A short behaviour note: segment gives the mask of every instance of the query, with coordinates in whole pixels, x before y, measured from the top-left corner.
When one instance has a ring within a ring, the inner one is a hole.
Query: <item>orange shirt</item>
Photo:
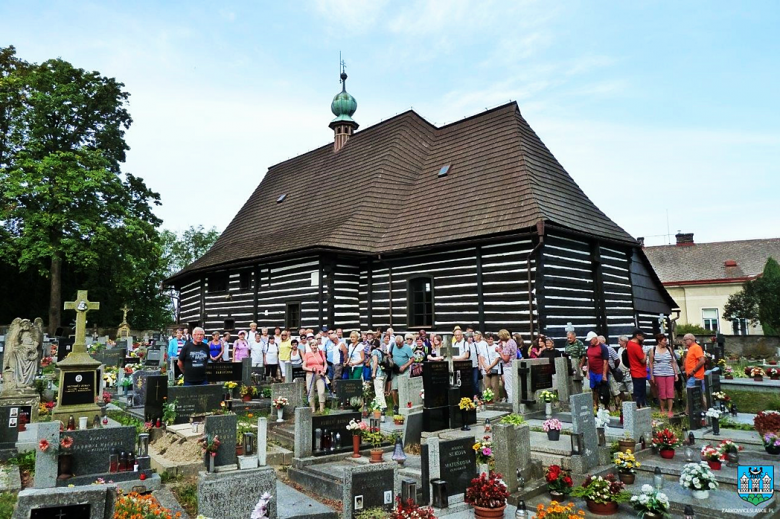
[[[700,345],[694,343],[688,348],[684,363],[686,374],[691,372],[699,362],[704,355],[703,351]],[[692,375],[697,379],[704,379],[704,367],[703,365]]]

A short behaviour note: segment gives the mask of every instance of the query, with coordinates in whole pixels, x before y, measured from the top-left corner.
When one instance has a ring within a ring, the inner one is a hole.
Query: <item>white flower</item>
[[[643,494],[639,496],[639,502],[642,504],[647,504],[650,499],[650,498],[647,494]]]
[[[653,492],[653,488],[652,486],[648,484],[644,484],[643,486],[642,484],[641,491],[644,493],[648,494]]]
[[[630,501],[633,503],[637,502],[638,498],[638,496],[632,496]]]

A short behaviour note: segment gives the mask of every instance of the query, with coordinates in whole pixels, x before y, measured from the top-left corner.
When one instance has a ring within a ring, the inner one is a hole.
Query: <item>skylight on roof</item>
[[[450,169],[451,165],[447,164],[449,165],[442,166],[438,174],[439,177],[443,177],[447,175]]]
[[[287,195],[288,194],[283,194],[279,196],[277,200],[277,203],[280,203],[284,201]]]

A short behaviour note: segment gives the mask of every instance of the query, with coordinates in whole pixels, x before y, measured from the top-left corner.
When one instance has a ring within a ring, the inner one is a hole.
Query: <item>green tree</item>
[[[741,319],[747,319],[754,327],[759,321],[759,315],[758,300],[753,282],[749,281],[744,284],[742,290],[729,296],[726,304],[724,308],[724,319],[731,321],[735,321]]]
[[[724,318],[733,321],[737,319],[748,319],[753,326],[760,322],[766,335],[777,335],[780,331],[780,266],[774,258],[769,257],[760,277],[745,283],[741,291],[730,296],[724,309]]]
[[[101,285],[117,286],[128,294],[149,295],[149,286],[157,287],[160,269],[155,267],[155,254],[160,257],[160,240],[156,229],[162,222],[152,213],[151,204],[159,205],[159,195],[148,189],[140,178],[120,171],[128,148],[123,136],[132,121],[126,107],[129,95],[115,79],[74,67],[60,58],[30,65],[16,57],[13,47],[0,49],[0,125],[4,130],[0,153],[0,220],[5,234],[1,252],[16,263],[21,271],[35,270],[50,279],[48,333],[59,327],[62,308],[62,270],[65,263],[77,271],[94,275],[103,260],[109,258],[118,263],[116,277],[94,280]]]

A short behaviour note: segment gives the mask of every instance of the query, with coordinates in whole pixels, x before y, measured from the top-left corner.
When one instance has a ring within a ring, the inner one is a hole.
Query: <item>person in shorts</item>
[[[589,384],[592,392],[594,408],[598,408],[599,404],[599,389],[602,385],[607,384],[608,376],[607,378],[609,356],[605,346],[601,344],[597,334],[591,331],[586,335],[586,341],[589,344],[584,356],[580,359],[580,369],[587,365]]]

